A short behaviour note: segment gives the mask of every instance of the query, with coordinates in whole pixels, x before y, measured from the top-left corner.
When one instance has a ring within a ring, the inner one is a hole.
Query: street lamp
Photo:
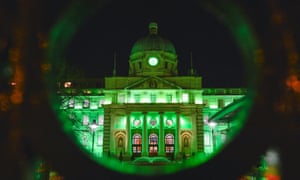
[[[211,130],[212,143],[213,151],[215,151],[215,136],[214,129],[217,124],[216,122],[209,122],[208,125],[210,126]]]
[[[95,132],[96,128],[100,125],[97,125],[96,120],[93,120],[91,124],[88,126],[91,128],[92,134],[92,153],[94,150],[94,140]]]

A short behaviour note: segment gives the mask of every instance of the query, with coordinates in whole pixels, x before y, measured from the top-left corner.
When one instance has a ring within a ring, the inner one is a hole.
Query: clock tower
[[[177,63],[178,61],[176,51],[174,45],[169,40],[162,37],[158,35],[158,26],[156,22],[151,22],[148,27],[149,29],[149,33],[148,35],[137,40],[132,47],[129,59],[129,76],[175,76],[178,74],[177,67]]]

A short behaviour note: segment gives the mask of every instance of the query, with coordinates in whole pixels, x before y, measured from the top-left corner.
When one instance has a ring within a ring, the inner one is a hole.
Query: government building
[[[210,154],[226,141],[228,130],[236,125],[229,121],[210,121],[212,117],[225,108],[237,102],[246,95],[247,91],[243,88],[208,88],[202,87],[202,77],[196,75],[191,66],[190,73],[184,76],[178,76],[178,61],[190,61],[186,59],[179,59],[174,45],[167,39],[159,35],[159,30],[157,22],[150,22],[148,33],[133,44],[128,61],[129,65],[128,76],[117,76],[115,67],[111,77],[103,77],[103,79],[66,79],[58,82],[58,94],[61,100],[61,112],[65,114],[67,118],[63,119],[64,126],[69,126],[78,144],[82,148],[91,153],[97,158],[106,155],[128,161],[132,161],[139,157],[163,157],[172,160],[179,160],[191,157],[197,153]]]

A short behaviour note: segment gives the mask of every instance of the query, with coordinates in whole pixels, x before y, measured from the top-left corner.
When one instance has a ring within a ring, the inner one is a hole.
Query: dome
[[[137,40],[134,44],[131,50],[131,54],[138,53],[136,52],[153,51],[163,51],[168,52],[174,54],[176,54],[176,51],[174,46],[170,40],[163,38],[158,35],[157,34],[158,27],[156,23],[155,22],[151,22],[149,25],[149,33],[148,35]]]

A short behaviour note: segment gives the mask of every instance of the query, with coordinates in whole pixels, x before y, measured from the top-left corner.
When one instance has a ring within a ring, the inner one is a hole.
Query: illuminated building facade
[[[105,77],[104,81],[99,79],[66,80],[59,83],[59,95],[62,100],[61,108],[69,117],[65,119],[67,126],[71,120],[73,130],[78,142],[88,151],[100,157],[104,154],[114,157],[120,157],[124,160],[131,160],[136,157],[147,156],[160,156],[172,159],[188,158],[196,153],[202,153],[209,154],[226,139],[226,132],[229,127],[228,121],[210,126],[207,120],[212,116],[230,104],[245,96],[247,90],[240,88],[202,88],[202,77],[194,75],[192,69],[190,75],[178,76],[178,59],[174,45],[167,39],[158,35],[158,24],[152,21],[149,25],[149,34],[136,41],[131,50],[129,61],[129,70],[128,76],[116,76],[115,69],[112,77]]]

